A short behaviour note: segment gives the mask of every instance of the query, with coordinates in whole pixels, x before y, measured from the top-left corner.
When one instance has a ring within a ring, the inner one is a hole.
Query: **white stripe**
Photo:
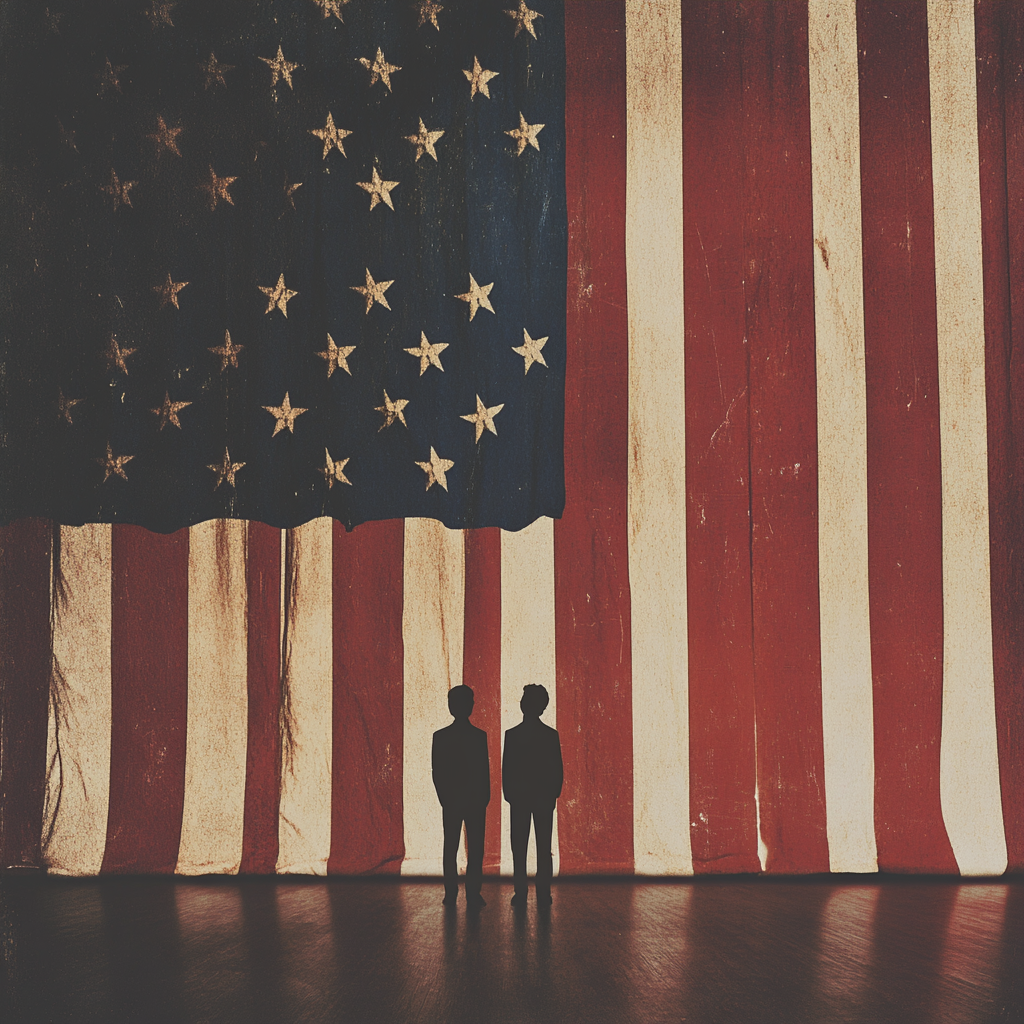
[[[557,729],[555,649],[554,542],[553,519],[542,517],[520,532],[501,532],[501,706],[502,750],[505,731],[523,721],[520,704],[525,684],[544,685],[551,699],[541,721]],[[509,805],[501,798],[501,874],[511,876],[513,871],[510,837]],[[556,805],[552,846],[555,876],[559,873],[558,810]],[[526,869],[531,875],[536,873],[536,850],[532,830]]]
[[[928,18],[942,490],[943,618],[944,645],[940,793],[945,824],[961,873],[971,875],[1003,873],[1007,863],[1001,805],[994,695],[991,615],[985,359],[980,190],[973,3],[968,0],[928,0]]]
[[[868,569],[867,435],[860,183],[860,150],[856,0],[811,0],[809,7],[809,64],[817,398],[819,592],[825,796],[830,869],[837,872],[870,872],[878,870],[874,833],[874,741]]]
[[[287,631],[286,674],[288,714],[292,729],[290,745],[286,735],[283,755],[277,872],[325,875],[331,840],[333,650],[332,531],[333,519],[319,518],[288,532],[294,577]]]
[[[211,520],[189,528],[188,648],[188,684],[185,786],[181,836],[176,869],[177,874],[238,873],[242,854],[248,725],[247,654],[246,523],[239,520]]]
[[[431,749],[433,732],[452,723],[447,706],[447,690],[462,683],[463,667],[465,572],[464,537],[462,531],[450,530],[433,519],[409,519],[405,520],[403,634],[404,652],[404,761],[403,794],[405,853],[401,873],[413,875],[441,875],[442,815],[431,777]]]
[[[90,875],[100,871],[105,849],[108,813],[111,731],[111,526],[103,524],[61,528],[61,569],[66,597],[57,601],[52,651],[58,672],[56,714],[51,700],[48,742],[48,764],[55,765],[47,780],[47,809],[53,821],[52,835],[43,852],[50,871],[57,874]],[[58,734],[60,758],[56,761]]]
[[[691,874],[692,870],[689,823],[688,661],[686,571],[686,520],[682,210],[682,58],[680,0],[626,0],[626,101],[627,107],[626,252],[629,322],[629,385],[630,449],[628,488],[632,650],[634,833],[635,869],[638,874]]]

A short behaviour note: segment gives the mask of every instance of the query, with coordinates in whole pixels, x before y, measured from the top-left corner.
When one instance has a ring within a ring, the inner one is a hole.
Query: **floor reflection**
[[[307,1022],[323,1021],[569,1024],[573,1022],[753,1021],[980,1022],[1024,1019],[1024,973],[1018,968],[1024,936],[1024,884],[886,878],[859,881],[718,879],[679,883],[562,880],[551,908],[511,908],[509,884],[485,882],[486,907],[478,912],[441,907],[441,885],[396,880],[107,878],[86,880],[0,879],[0,1018],[4,1023]]]

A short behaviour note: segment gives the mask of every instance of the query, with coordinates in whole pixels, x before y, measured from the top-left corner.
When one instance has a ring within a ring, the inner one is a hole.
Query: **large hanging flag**
[[[564,113],[517,105],[491,138],[510,173],[533,174],[561,117],[569,255],[564,279],[565,511],[518,530],[450,530],[438,507],[354,528],[324,514],[292,529],[216,516],[168,535],[121,523],[73,526],[19,519],[0,535],[4,696],[1,753],[4,863],[47,863],[53,872],[440,872],[441,818],[429,774],[430,733],[447,724],[446,689],[464,681],[476,690],[475,723],[489,732],[493,788],[486,843],[486,870],[510,870],[507,806],[499,800],[501,731],[516,723],[523,684],[544,683],[553,697],[544,719],[561,733],[566,782],[556,813],[558,869],[564,874],[871,871],[995,873],[1024,868],[1024,444],[1023,313],[1024,7],[1012,0],[750,2],[455,0],[386,8],[386,38],[355,49],[343,72],[386,111],[424,47],[447,47],[462,17],[490,28],[455,65],[455,99],[472,119],[493,114],[511,77],[531,83],[564,30]],[[252,325],[230,339],[258,350],[272,327],[324,389],[360,388],[361,359],[380,341],[417,389],[447,386],[456,358],[505,322],[501,278],[461,262],[437,303],[462,318],[463,339],[423,324],[398,342],[346,337],[325,317],[292,336],[308,295],[288,264],[261,267],[244,298]],[[396,156],[353,169],[360,132],[331,105],[334,130],[354,131],[323,159],[327,109],[295,133],[315,171],[286,201],[282,164],[266,178],[281,226],[322,215],[336,176],[348,173],[357,216],[394,228],[420,175],[430,184],[461,144],[453,122],[412,112],[398,131]],[[258,112],[302,104],[317,62],[255,4],[245,6],[260,42],[251,59],[204,45],[184,67],[197,97],[227,102],[244,71]],[[299,452],[316,403],[284,377],[246,405],[271,460]],[[399,275],[362,259],[337,287],[361,330],[385,331],[407,295]],[[194,223],[236,218],[265,154],[244,165],[200,164]],[[161,384],[138,415],[140,445],[184,442],[205,398]],[[499,453],[512,401],[474,386],[449,422],[483,460]],[[559,330],[525,320],[505,339],[520,388],[553,379]],[[172,330],[205,278],[173,263],[137,286],[155,322]],[[310,40],[344,40],[378,3],[276,5],[283,26],[302,15]],[[453,497],[463,458],[428,438],[408,468],[423,501]],[[387,388],[388,401],[369,394],[371,445],[413,438],[416,391]],[[225,338],[204,338],[194,351],[217,389],[244,373],[249,347],[231,365]],[[354,495],[368,482],[330,441],[335,481],[302,476],[318,495]],[[197,474],[241,494],[250,459],[229,445],[230,464],[216,451]],[[89,493],[129,487],[143,451],[113,449],[129,479],[90,463]],[[182,155],[148,153],[157,173],[186,166],[189,121],[156,104]],[[97,197],[126,219],[142,211],[143,177],[113,165],[137,209],[113,209],[108,165],[97,171]],[[181,2],[152,29],[163,48],[202,4]],[[128,371],[105,369],[104,386],[129,384],[144,346],[119,335]],[[534,208],[523,178],[505,211],[515,222]],[[203,81],[211,48],[226,80]],[[211,166],[235,204],[212,197]]]
[[[216,517],[244,518],[288,528],[327,514],[344,523],[427,515],[454,527],[520,527],[563,508],[562,440],[565,334],[564,46],[561,14],[508,17],[499,4],[253,2],[195,3],[89,1],[45,10],[33,3],[9,5],[3,38],[4,294],[0,520],[38,514],[63,523],[119,522],[167,532]]]

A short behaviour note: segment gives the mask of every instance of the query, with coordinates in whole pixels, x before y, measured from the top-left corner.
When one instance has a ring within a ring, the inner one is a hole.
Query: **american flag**
[[[300,107],[319,52],[334,60],[355,24],[391,25],[380,59],[404,69],[370,88],[372,111],[395,98],[419,48],[470,31],[492,95],[470,97],[477,64],[462,58],[445,69],[466,117],[512,102],[564,74],[564,104],[511,123],[495,123],[491,143],[518,175],[501,222],[530,233],[528,180],[562,133],[568,248],[563,329],[512,325],[564,347],[564,513],[462,532],[432,504],[361,523],[326,506],[291,522],[225,518],[228,507],[164,536],[124,522],[51,526],[52,513],[3,527],[4,673],[3,735],[4,863],[45,863],[55,872],[440,872],[441,817],[428,772],[430,734],[446,723],[445,690],[464,681],[477,691],[474,722],[488,731],[495,796],[502,730],[513,724],[524,683],[544,683],[554,698],[544,718],[561,732],[566,781],[555,819],[560,873],[919,871],[995,874],[1024,867],[1024,453],[1020,323],[1024,323],[1024,10],[1010,1],[691,3],[677,0],[387,5],[297,2],[248,6],[254,49],[215,58],[237,67],[209,88],[230,97],[234,75],[267,91],[276,35],[299,71],[274,85],[274,111]],[[427,359],[421,382],[454,382],[456,346],[501,322],[500,281],[459,263],[494,298],[495,315],[447,294],[474,287],[454,276],[437,301],[452,339],[443,374]],[[380,162],[397,209],[366,209],[376,186],[371,164],[330,152],[327,165],[363,200],[359,223],[401,223],[402,175]],[[324,377],[323,318],[292,334],[304,298],[285,267],[264,269],[259,285],[299,290],[286,324],[309,367]],[[485,869],[510,873],[507,807],[491,800]],[[158,54],[170,61],[178,23],[199,4],[151,4]],[[345,331],[414,328],[408,308],[391,321],[346,295]],[[417,176],[440,171],[460,131],[455,120],[424,121],[426,131],[444,129],[433,158],[403,154]],[[344,73],[365,96],[378,44],[361,38]],[[242,212],[243,174],[212,164],[238,207],[198,208],[215,217]],[[184,320],[192,278],[168,267],[181,306],[153,313]],[[291,54],[272,10],[308,40],[332,38]],[[558,379],[556,359],[523,371],[516,387]],[[255,293],[254,331],[286,322]],[[477,427],[455,407],[452,426],[475,453]],[[553,276],[525,241],[520,273]],[[500,413],[479,444],[515,440]],[[290,355],[264,378],[282,385],[298,359]],[[302,419],[262,450],[299,441]],[[374,260],[337,254],[381,282]],[[421,490],[418,501],[453,498],[458,457],[447,493]],[[273,423],[257,398],[252,431]],[[330,212],[313,204],[309,238]],[[317,468],[282,459],[281,474]],[[526,450],[549,441],[539,425]]]
[[[167,532],[219,517],[253,519],[286,529],[326,514],[346,524],[416,515],[436,518],[451,527],[521,528],[540,516],[561,514],[566,242],[564,171],[564,47],[559,16],[538,36],[534,14],[509,17],[498,4],[370,3],[121,3],[92,0],[69,7],[56,22],[35,4],[12,4],[5,53],[8,281],[3,520],[38,514],[65,523],[130,522]]]

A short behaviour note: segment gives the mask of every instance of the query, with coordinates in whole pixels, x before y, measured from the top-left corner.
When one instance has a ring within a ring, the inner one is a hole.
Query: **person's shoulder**
[[[454,723],[450,725],[437,730],[433,733],[434,739],[444,739],[451,734],[454,728]]]
[[[524,733],[524,723],[520,723],[505,730],[505,736],[516,738]]]
[[[556,729],[541,721],[540,723],[542,730],[542,734],[548,736],[548,738],[557,737],[558,733]]]

